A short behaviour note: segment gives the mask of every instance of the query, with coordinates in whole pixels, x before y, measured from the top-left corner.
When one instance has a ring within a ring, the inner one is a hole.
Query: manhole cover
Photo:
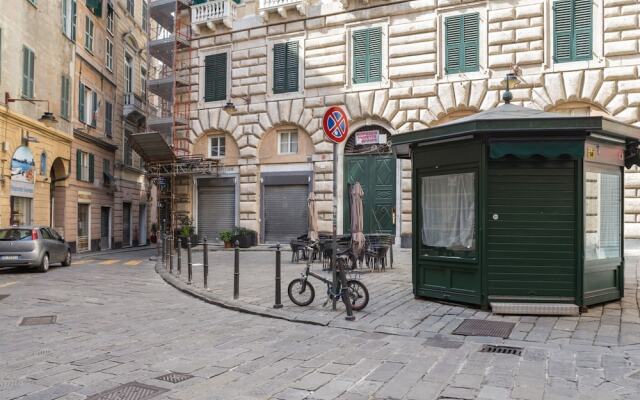
[[[9,297],[9,295],[1,294],[0,295],[0,300],[2,300],[8,297]]]
[[[520,356],[522,352],[523,348],[517,347],[503,346],[489,345],[485,345],[481,348],[480,352],[485,352],[498,354],[515,355]]]
[[[23,317],[19,325],[22,326],[45,325],[48,324],[55,324],[57,319],[57,316],[53,315],[54,316],[49,316],[27,317]]]
[[[473,336],[486,336],[508,338],[512,330],[515,326],[515,323],[497,321],[470,319],[465,319],[452,333],[456,335]]]
[[[130,382],[89,397],[85,400],[144,400],[152,398],[160,394],[168,391],[168,389],[147,385],[136,382]]]
[[[170,373],[156,378],[156,379],[176,384],[177,383],[185,381],[193,377],[194,376],[189,374],[176,372],[172,372]]]

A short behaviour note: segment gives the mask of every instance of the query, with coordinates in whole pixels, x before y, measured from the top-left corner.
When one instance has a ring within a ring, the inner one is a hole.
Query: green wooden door
[[[493,161],[489,162],[488,185],[487,247],[486,252],[488,293],[490,302],[508,299],[538,301],[574,302],[576,294],[576,227],[577,223],[575,161],[548,160],[542,161]]]
[[[357,181],[361,183],[364,193],[363,203],[364,215],[364,233],[383,233],[395,235],[395,227],[394,214],[396,194],[396,158],[392,155],[345,155],[344,187],[343,191],[344,211],[344,233],[350,233],[349,186]]]

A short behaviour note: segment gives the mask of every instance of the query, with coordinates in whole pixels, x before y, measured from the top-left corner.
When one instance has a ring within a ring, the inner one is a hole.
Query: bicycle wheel
[[[357,280],[348,280],[347,283],[349,300],[351,304],[353,310],[358,311],[363,310],[367,305],[369,301],[369,294],[367,289],[365,285],[361,282]]]
[[[299,306],[307,306],[313,302],[315,295],[315,291],[312,285],[307,281],[300,278],[292,280],[288,286],[288,295],[291,301],[295,304]]]

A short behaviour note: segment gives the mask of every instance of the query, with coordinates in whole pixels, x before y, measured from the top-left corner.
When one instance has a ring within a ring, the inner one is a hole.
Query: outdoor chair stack
[[[392,245],[392,237],[389,235],[365,235],[366,239],[365,260],[367,267],[377,270],[379,269],[384,271],[387,265],[387,256]]]

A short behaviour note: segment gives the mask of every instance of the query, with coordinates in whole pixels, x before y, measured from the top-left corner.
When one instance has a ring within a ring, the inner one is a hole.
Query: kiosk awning
[[[565,157],[577,159],[584,157],[584,141],[498,141],[490,143],[490,158],[497,159],[510,155],[522,159],[538,156],[550,159]]]

